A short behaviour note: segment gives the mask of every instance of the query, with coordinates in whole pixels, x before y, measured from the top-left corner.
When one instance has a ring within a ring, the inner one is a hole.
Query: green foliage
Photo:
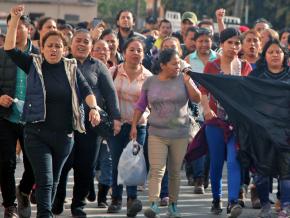
[[[98,11],[99,17],[103,19],[106,22],[111,24],[115,24],[115,20],[118,13],[121,9],[127,9],[131,10],[136,16],[136,0],[98,0]],[[146,17],[146,1],[144,0],[140,0],[140,16],[142,17]]]

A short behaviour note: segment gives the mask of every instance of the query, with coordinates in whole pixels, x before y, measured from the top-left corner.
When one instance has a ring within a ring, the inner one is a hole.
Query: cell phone
[[[94,18],[92,22],[92,27],[94,28],[98,26],[99,24],[103,22],[103,20],[99,18]]]

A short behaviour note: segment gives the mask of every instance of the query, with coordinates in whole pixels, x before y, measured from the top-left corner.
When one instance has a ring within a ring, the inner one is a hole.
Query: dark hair
[[[198,27],[192,26],[188,28],[186,32],[185,36],[188,36],[189,32],[194,32],[196,34],[198,30]]]
[[[254,24],[256,25],[258,23],[263,23],[268,24],[271,29],[272,25],[269,21],[264,18],[260,18],[256,20]]]
[[[166,19],[162,19],[159,23],[158,29],[159,28],[160,28],[163,22],[164,23],[169,23],[172,28],[172,25],[170,21]]]
[[[171,60],[173,56],[177,55],[179,58],[179,56],[178,52],[174,49],[168,48],[170,49],[165,49],[160,52],[158,59],[154,64],[153,68],[152,69],[152,70],[154,74],[158,74],[161,70],[161,64],[166,64]]]
[[[67,46],[67,42],[65,38],[61,32],[59,31],[58,31],[52,30],[54,31],[50,31],[45,34],[42,39],[42,48],[44,47],[45,43],[50,36],[56,36],[60,37],[62,41],[64,46]]]
[[[274,44],[275,44],[283,51],[284,55],[284,59],[282,65],[283,67],[287,67],[288,65],[288,57],[289,55],[285,47],[283,47],[283,46],[278,39],[271,39],[264,45],[263,50],[261,54],[259,59],[256,64],[257,64],[257,68],[267,67],[266,57],[266,53],[270,46]]]
[[[118,38],[117,35],[117,34],[114,30],[110,29],[105,29],[102,33],[100,37],[100,39],[102,39],[106,36],[108,35],[112,35],[117,38]]]
[[[199,22],[198,27],[202,28],[202,25],[210,25],[214,27],[214,25],[212,21],[206,20],[202,20],[204,21]]]
[[[290,33],[288,36],[288,40],[286,41],[288,41],[288,45],[290,45]]]
[[[279,31],[280,41],[281,39],[283,34],[286,33],[290,33],[290,28],[285,28]]]
[[[42,30],[42,29],[44,25],[48,20],[52,20],[56,22],[52,17],[45,17],[41,19],[40,19],[38,23],[38,30]]]
[[[31,21],[29,17],[30,16],[24,15],[22,15],[20,18],[20,19],[27,27],[30,23],[31,25]],[[8,23],[11,19],[11,14],[9,14],[6,19],[6,23],[8,24]]]
[[[230,28],[227,28],[222,31],[221,30],[220,37],[220,43],[223,43],[230,38],[234,37],[236,36],[240,38],[241,36],[241,35],[240,31],[232,27],[228,27]]]
[[[194,37],[194,41],[195,41],[200,37],[205,35],[206,36],[207,36],[212,39],[213,37],[212,32],[209,30],[205,28],[199,28],[195,34]]]
[[[133,37],[131,38],[127,41],[126,42],[123,47],[123,53],[125,53],[127,49],[132,42],[137,41],[141,43],[144,53],[145,53],[145,44],[143,40],[144,39],[142,39],[139,37]]]
[[[121,14],[124,12],[128,12],[132,14],[133,20],[135,23],[135,17],[132,11],[128,9],[123,9],[119,11],[116,17],[116,23],[117,27],[119,25],[117,23],[120,18]]]

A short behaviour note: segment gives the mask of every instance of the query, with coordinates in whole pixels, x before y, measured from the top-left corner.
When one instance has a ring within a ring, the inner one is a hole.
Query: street
[[[193,194],[193,187],[187,185],[187,180],[183,170],[182,174],[181,189],[178,204],[182,217],[193,218],[222,218],[227,217],[226,214],[227,195],[226,194],[227,185],[225,184],[226,176],[226,171],[224,172],[223,185],[224,194],[223,198],[224,206],[222,215],[217,216],[210,213],[211,201],[212,201],[210,187],[206,189],[206,193],[202,195]],[[105,209],[101,209],[97,208],[97,202],[88,202],[85,210],[90,218],[100,217],[109,217],[113,218],[126,217],[126,196],[123,196],[123,204],[122,213],[118,214],[107,214]],[[70,210],[70,205],[72,193],[73,181],[73,175],[72,170],[69,177],[69,182],[67,186],[67,202],[65,205],[65,211],[59,216],[55,216],[58,218],[64,218],[71,217]],[[259,210],[255,210],[250,207],[250,201],[251,200],[247,199],[246,204],[246,208],[243,209],[243,212],[240,218],[252,218],[257,216]],[[147,196],[147,189],[142,192],[138,192],[139,199],[143,202],[143,208],[148,207]],[[18,183],[22,174],[23,164],[18,162],[16,172],[16,181],[18,185]],[[167,208],[163,207],[161,210],[161,218],[167,217],[166,214]],[[32,217],[36,217],[36,205],[32,205],[32,211],[33,209]],[[276,193],[277,184],[275,181],[274,189],[274,193]],[[144,218],[143,212],[136,217]],[[3,206],[0,210],[1,217],[3,213]],[[95,181],[96,192],[97,190],[97,181]],[[0,196],[1,202],[2,200]]]

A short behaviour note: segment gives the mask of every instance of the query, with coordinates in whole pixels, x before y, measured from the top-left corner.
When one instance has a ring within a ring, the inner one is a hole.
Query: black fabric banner
[[[272,80],[259,79],[252,77],[244,77],[224,75],[217,75],[203,74],[192,72],[188,72],[191,78],[206,88],[219,102],[224,108],[232,125],[234,126],[240,146],[238,157],[243,167],[254,167],[261,175],[277,175],[279,170],[277,164],[279,153],[285,151],[290,151],[290,83]]]

